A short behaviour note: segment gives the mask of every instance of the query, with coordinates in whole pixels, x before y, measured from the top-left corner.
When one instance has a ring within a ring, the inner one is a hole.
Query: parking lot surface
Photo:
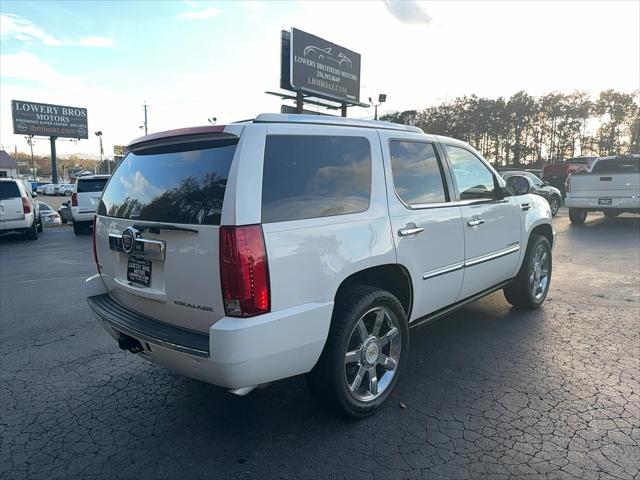
[[[632,479],[640,476],[640,218],[631,216],[607,219],[592,213],[585,227],[571,227],[564,208],[554,222],[558,235],[551,289],[543,308],[533,312],[513,311],[499,292],[412,333],[409,361],[391,401],[376,416],[360,421],[346,420],[318,406],[307,391],[302,378],[292,378],[241,398],[216,387],[181,377],[120,350],[91,316],[82,292],[84,278],[94,273],[90,236],[75,237],[71,229],[51,229],[33,243],[11,236],[0,237],[0,477],[8,479],[67,478],[143,479],[172,478],[343,478],[347,479],[440,478],[527,478]]]

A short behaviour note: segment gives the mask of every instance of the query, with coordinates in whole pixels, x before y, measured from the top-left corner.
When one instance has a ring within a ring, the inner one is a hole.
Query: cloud
[[[40,44],[53,47],[66,46],[95,47],[109,47],[113,46],[113,41],[109,38],[98,36],[89,36],[72,39],[66,38],[61,39],[47,33],[41,28],[29,20],[14,14],[2,14],[0,17],[0,38],[5,39],[11,38],[31,45]]]
[[[418,24],[427,25],[431,23],[433,19],[425,10],[421,4],[416,0],[384,0],[384,3],[388,11],[398,20],[403,23],[410,24]]]
[[[178,14],[178,18],[189,20],[204,19],[212,18],[216,16],[220,13],[220,10],[213,7],[210,7],[205,9],[196,11],[183,12]]]

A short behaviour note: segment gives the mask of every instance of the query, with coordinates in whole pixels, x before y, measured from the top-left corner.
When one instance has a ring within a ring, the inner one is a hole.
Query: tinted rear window
[[[338,215],[361,212],[368,209],[371,185],[371,150],[369,141],[363,137],[338,136],[282,135],[269,135],[266,139],[263,175],[262,202],[262,222],[267,223]]]
[[[219,225],[228,176],[238,139],[202,142],[194,144],[173,145],[146,151],[142,153],[129,153],[117,169],[103,194],[98,210],[98,214],[121,218],[160,222],[190,224]]]
[[[429,143],[408,141],[395,141],[390,141],[390,149],[394,186],[399,197],[408,205],[445,202],[447,201],[441,168],[433,145]]]
[[[13,198],[17,198],[21,197],[19,189],[16,183],[12,181],[8,182],[4,181],[0,183],[0,200],[3,200]]]
[[[77,184],[78,182],[77,191],[78,193],[101,192],[104,188],[109,178],[104,178],[102,179],[78,179]],[[59,185],[59,188],[62,189],[66,187],[65,185]]]
[[[594,166],[592,172],[595,173],[636,173],[640,172],[640,161],[637,159],[626,159],[621,158],[615,159],[598,161]]]

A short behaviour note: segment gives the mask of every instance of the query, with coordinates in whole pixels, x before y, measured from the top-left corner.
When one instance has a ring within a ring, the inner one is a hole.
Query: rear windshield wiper
[[[173,225],[166,225],[144,224],[137,224],[132,226],[134,228],[142,233],[146,228],[150,233],[159,234],[161,230],[184,231],[184,232],[199,233],[199,231],[195,229]]]

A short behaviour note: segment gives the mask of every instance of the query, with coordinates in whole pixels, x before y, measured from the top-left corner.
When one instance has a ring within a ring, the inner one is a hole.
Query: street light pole
[[[31,153],[31,157],[32,175],[33,181],[36,181],[35,170],[35,166],[33,150],[33,135],[32,135],[24,137],[27,139],[27,143],[29,144]]]
[[[387,94],[379,94],[378,99],[378,103],[373,102],[371,97],[369,97],[369,102],[373,107],[374,105],[374,120],[378,120],[378,106],[379,106],[386,101]]]
[[[94,133],[96,134],[95,135],[99,137],[100,147],[100,162],[102,166],[103,160],[103,156],[104,152],[103,147],[102,136],[103,132],[102,131],[98,131]],[[110,166],[108,163],[108,172],[110,175]]]

